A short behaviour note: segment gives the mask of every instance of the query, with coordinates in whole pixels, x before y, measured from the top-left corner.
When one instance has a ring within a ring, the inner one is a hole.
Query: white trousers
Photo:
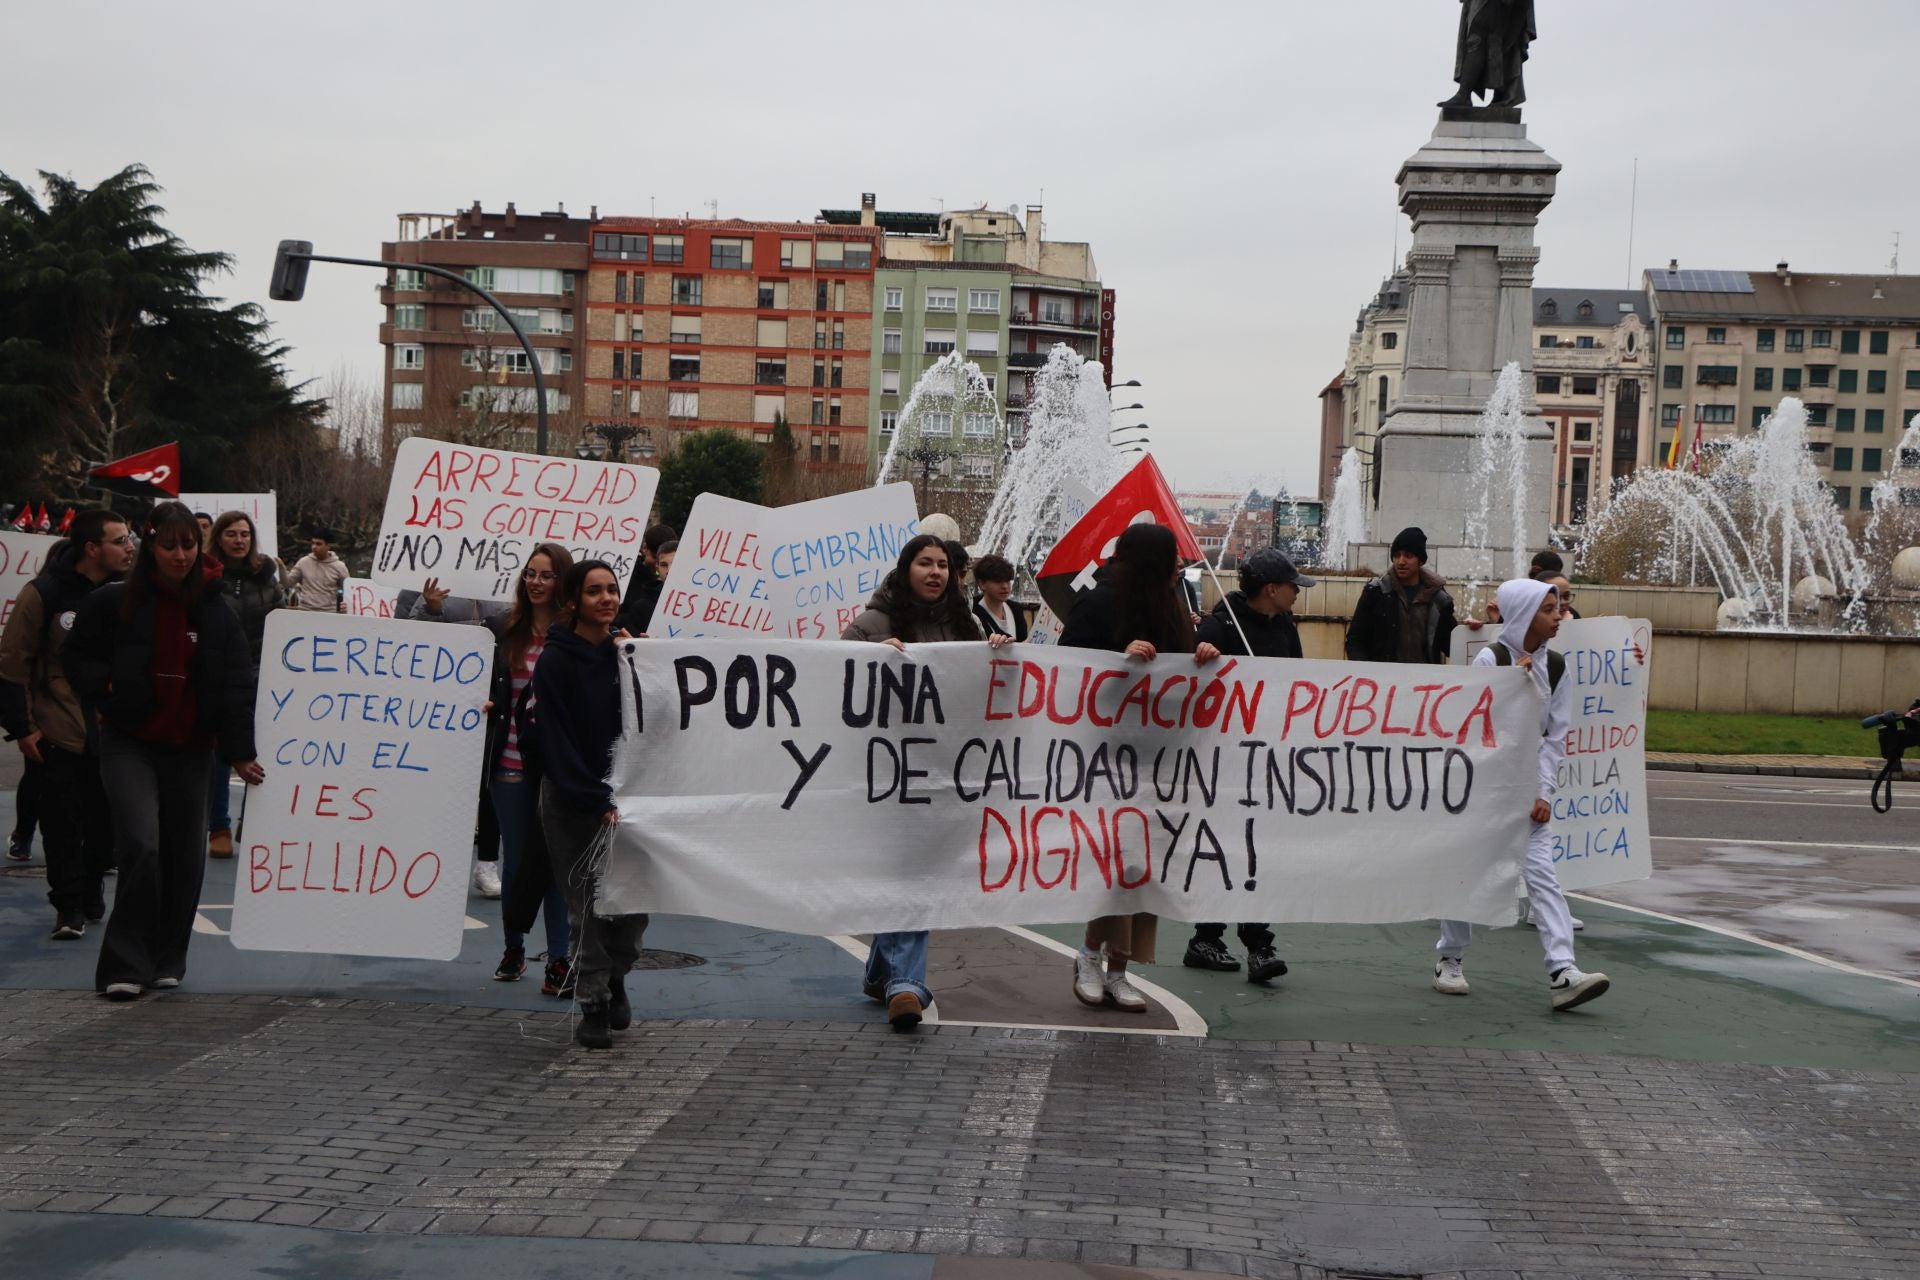
[[[1573,934],[1570,911],[1553,865],[1550,824],[1532,824],[1529,834],[1523,876],[1533,922],[1538,932],[1549,974],[1574,963]],[[1436,952],[1443,956],[1462,957],[1472,938],[1471,922],[1443,920]]]

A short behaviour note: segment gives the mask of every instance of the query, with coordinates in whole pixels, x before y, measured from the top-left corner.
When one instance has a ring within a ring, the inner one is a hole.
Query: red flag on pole
[[[51,531],[52,523],[44,501],[40,504],[35,526],[35,531],[44,534]]]
[[[10,523],[15,528],[23,532],[31,531],[33,520],[33,504],[29,501],[21,506]]]
[[[177,498],[180,491],[180,463],[177,443],[171,443],[91,468],[88,476],[97,486],[132,496]]]
[[[57,526],[56,532],[61,535],[67,535],[75,518],[76,512],[72,506],[68,506]]]
[[[1703,448],[1702,439],[1704,427],[1704,406],[1696,406],[1695,430],[1690,451],[1689,462],[1690,470],[1698,475],[1701,469]]]
[[[1171,490],[1151,456],[1147,455],[1103,496],[1061,538],[1036,575],[1042,596],[1058,617],[1067,618],[1075,597],[1093,587],[1093,572],[1109,557],[1120,534],[1131,524],[1153,522],[1172,530],[1181,559],[1194,562],[1204,558]]]

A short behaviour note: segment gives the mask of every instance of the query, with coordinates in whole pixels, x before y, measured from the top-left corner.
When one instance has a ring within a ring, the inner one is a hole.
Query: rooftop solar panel
[[[1748,274],[1740,271],[1710,270],[1657,270],[1649,273],[1654,288],[1672,291],[1752,294],[1754,290]]]

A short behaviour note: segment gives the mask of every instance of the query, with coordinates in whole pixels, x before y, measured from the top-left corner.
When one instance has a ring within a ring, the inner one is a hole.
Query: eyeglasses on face
[[[550,571],[542,571],[529,569],[522,572],[522,576],[524,580],[535,582],[552,582],[557,579],[557,575]]]

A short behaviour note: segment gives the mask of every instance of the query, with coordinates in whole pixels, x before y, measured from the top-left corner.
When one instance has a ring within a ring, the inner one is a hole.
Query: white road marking
[[[1699,843],[1766,848],[1803,848],[1894,851],[1904,852],[1915,851],[1916,846],[1906,845],[1777,840],[1765,837],[1746,838],[1722,836],[1680,836],[1652,835],[1652,840],[1661,841]]]
[[[1800,808],[1811,807],[1830,807],[1848,809],[1858,809],[1857,804],[1844,804],[1827,801],[1768,800],[1745,797],[1712,797],[1654,796],[1660,803],[1706,803],[1783,806]]]

